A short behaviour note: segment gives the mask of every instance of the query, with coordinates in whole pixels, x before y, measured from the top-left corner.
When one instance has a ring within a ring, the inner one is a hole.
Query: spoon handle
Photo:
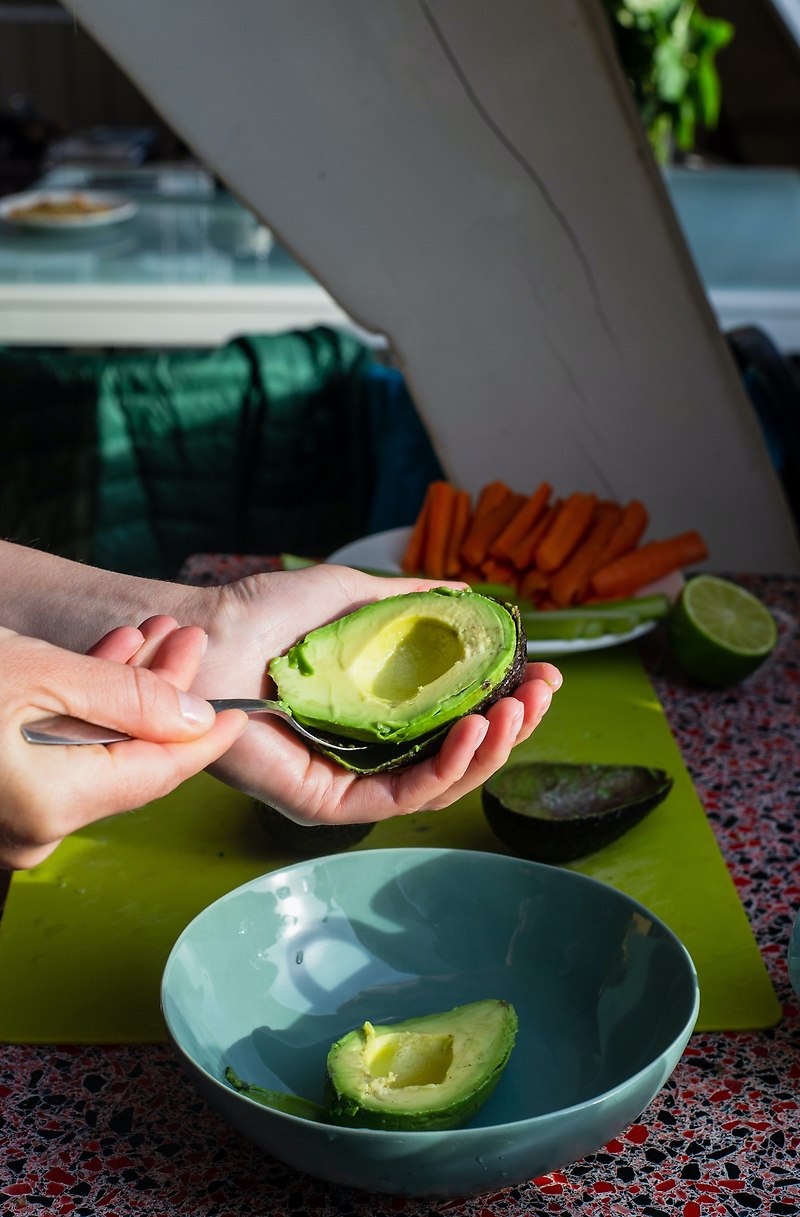
[[[21,726],[21,733],[28,743],[54,745],[105,744],[130,740],[130,735],[65,715],[56,715]],[[228,709],[239,709],[249,714],[268,712],[277,713],[284,717],[289,717],[277,702],[264,699],[233,698],[229,699],[208,699],[216,713]]]
[[[61,745],[106,744],[125,741],[131,739],[130,735],[65,715],[57,715],[22,725],[21,732],[26,741],[33,744]],[[332,742],[313,733],[294,719],[290,712],[277,701],[267,699],[233,698],[229,699],[209,699],[209,703],[217,713],[227,709],[239,709],[248,714],[266,713],[276,715],[288,723],[296,733],[312,742],[332,747]],[[336,741],[335,746],[338,752],[344,753],[364,751],[367,746],[363,743]]]

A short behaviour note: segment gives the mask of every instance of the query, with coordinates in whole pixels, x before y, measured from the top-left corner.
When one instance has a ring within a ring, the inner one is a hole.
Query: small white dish
[[[338,549],[327,558],[326,562],[388,573],[401,573],[400,562],[411,531],[410,527],[402,527],[360,538]],[[622,634],[605,634],[593,638],[569,640],[529,640],[528,653],[539,658],[563,656],[618,646],[636,639],[651,631],[657,623],[650,621]],[[683,585],[683,577],[678,571],[642,589],[640,595],[663,593],[671,600],[676,599]]]
[[[138,204],[121,196],[88,190],[72,189],[68,190],[36,190],[8,196],[0,200],[0,219],[8,224],[20,227],[53,231],[78,230],[106,226],[130,219],[138,210]]]

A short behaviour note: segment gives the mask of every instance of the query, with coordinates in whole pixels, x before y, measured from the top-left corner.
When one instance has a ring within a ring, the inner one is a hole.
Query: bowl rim
[[[510,855],[486,851],[435,847],[400,846],[357,850],[302,859],[255,877],[218,897],[193,917],[182,930],[169,952],[162,974],[160,989],[160,1008],[171,1044],[187,1064],[223,1094],[234,1097],[282,1122],[286,1120],[307,1127],[316,1121],[258,1103],[211,1073],[188,1053],[175,1034],[166,1011],[166,997],[169,971],[186,935],[212,909],[267,879],[320,864],[375,855],[413,856],[422,860],[443,856],[463,855],[496,863],[517,865],[526,870],[557,872],[568,877],[567,881],[598,888],[623,902],[658,925],[663,934],[673,942],[686,967],[692,990],[691,1010],[680,1031],[639,1069],[615,1085],[579,1102],[521,1119],[436,1132],[429,1130],[391,1130],[353,1127],[319,1122],[322,1128],[361,1138],[382,1134],[430,1141],[432,1136],[448,1136],[485,1137],[489,1127],[493,1134],[503,1130],[542,1126],[553,1118],[588,1110],[610,1100],[633,1085],[678,1044],[682,1044],[677,1063],[696,1025],[700,1003],[700,988],[695,964],[686,946],[668,925],[639,900],[601,880],[567,868]]]

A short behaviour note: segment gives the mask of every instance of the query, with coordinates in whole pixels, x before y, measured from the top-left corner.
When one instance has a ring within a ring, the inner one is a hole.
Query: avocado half
[[[521,683],[527,661],[527,645],[518,608],[468,590],[437,589],[394,596],[366,605],[312,632],[268,665],[280,699],[298,722],[325,736],[317,749],[344,767],[364,774],[399,768],[436,751],[449,727],[460,717],[484,710]],[[338,751],[336,744],[363,740],[365,749],[350,754]]]
[[[489,999],[470,1003],[445,1012],[410,1019],[390,1025],[363,1024],[333,1044],[327,1059],[326,1106],[333,1121],[357,1127],[420,1131],[450,1129],[465,1124],[493,1092],[514,1046],[518,1023],[514,1008],[506,1001]]]
[[[674,782],[665,770],[646,766],[585,763],[532,762],[505,765],[482,786],[482,803],[485,816],[494,833],[517,854],[539,862],[565,863],[593,853],[615,841],[640,821],[667,796]]]

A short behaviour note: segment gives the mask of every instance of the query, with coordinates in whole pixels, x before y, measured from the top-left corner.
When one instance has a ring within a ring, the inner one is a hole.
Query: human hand
[[[183,693],[195,676],[206,641],[201,628],[179,628],[175,619],[155,616],[140,627],[113,630],[84,656],[0,628],[0,866],[17,869],[32,866],[44,859],[69,832],[108,815],[136,807],[165,794],[221,756],[247,724],[247,718],[237,710],[218,715],[199,697]],[[50,714],[68,714],[131,734],[137,738],[119,744],[66,747],[33,746],[25,741],[20,730],[22,724]]]
[[[437,755],[392,773],[360,777],[311,751],[290,729],[271,718],[254,720],[232,748],[211,769],[218,777],[279,809],[290,818],[302,823],[372,822],[420,810],[444,808],[483,783],[507,760],[514,746],[528,738],[548,708],[554,690],[561,686],[560,672],[548,663],[531,663],[520,686],[482,715],[472,714],[453,725]],[[438,586],[434,580],[376,578],[345,567],[321,565],[298,571],[251,576],[218,589],[187,589],[187,600],[181,611],[183,618],[202,622],[210,637],[207,652],[192,690],[204,697],[239,696],[270,696],[267,663],[312,629],[379,598]]]

